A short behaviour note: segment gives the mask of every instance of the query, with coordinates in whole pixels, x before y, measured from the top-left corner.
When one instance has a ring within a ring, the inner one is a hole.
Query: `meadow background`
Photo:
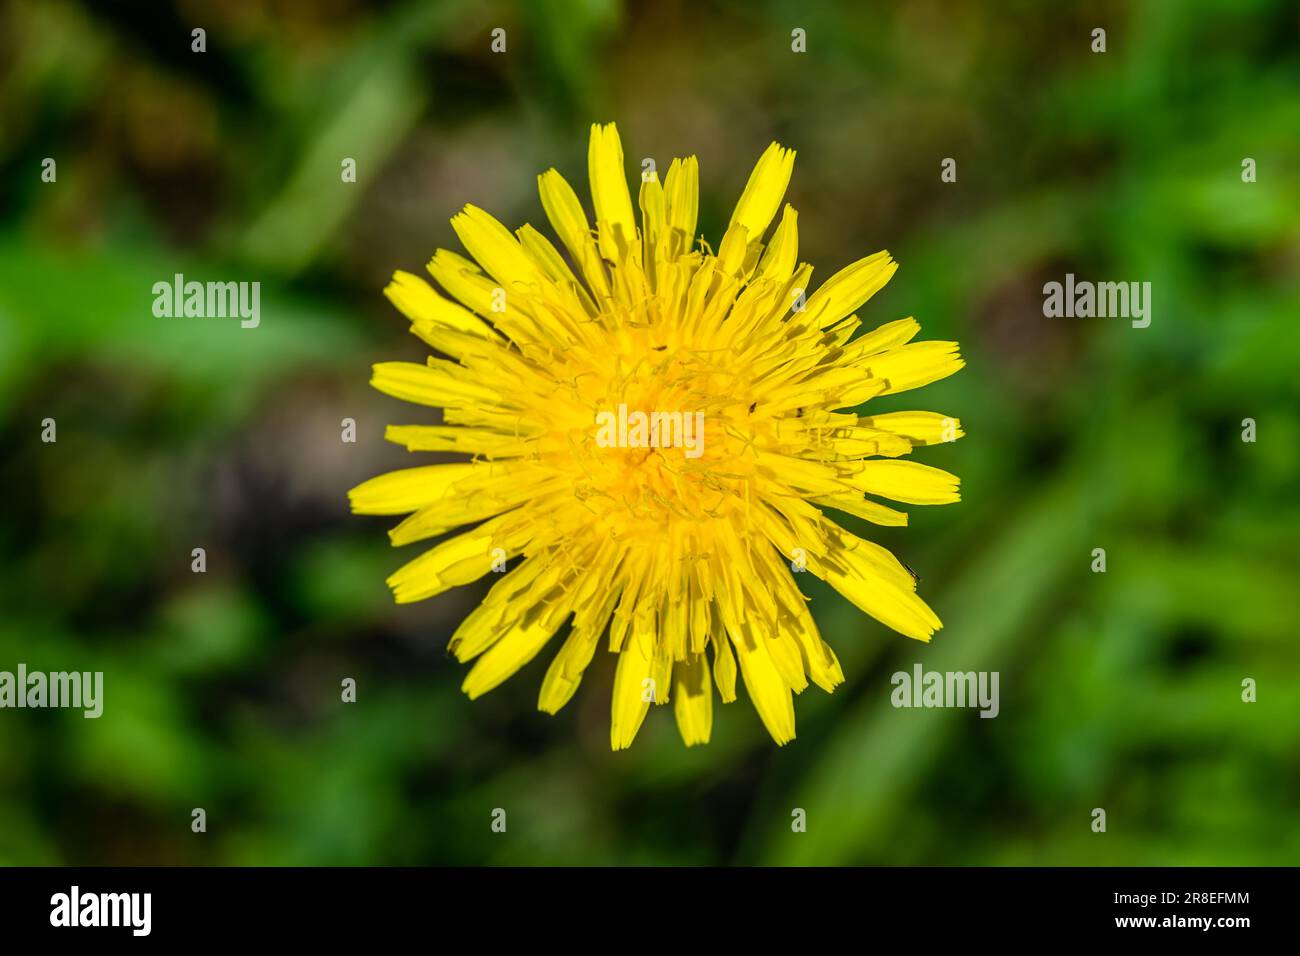
[[[0,470],[0,669],[104,670],[106,713],[0,711],[0,864],[1294,864],[1300,861],[1300,652],[1295,629],[1300,552],[1300,6],[1283,0],[1056,3],[560,2],[9,2],[0,7]],[[969,363],[960,375],[889,403],[959,415],[969,437],[920,456],[963,476],[962,504],[913,512],[911,528],[869,531],[912,567],[946,627],[928,647],[893,634],[810,580],[814,611],[848,678],[832,697],[812,688],[797,701],[798,740],[776,749],[745,699],[717,709],[712,745],[684,750],[668,709],[653,710],[630,753],[607,749],[612,656],[600,654],[573,702],[555,719],[534,710],[547,653],[480,702],[465,700],[445,640],[488,583],[399,609],[382,580],[417,551],[389,549],[383,519],[350,517],[344,492],[371,474],[419,462],[382,440],[383,425],[420,414],[367,388],[370,362],[425,355],[380,291],[395,268],[418,272],[436,247],[459,248],[446,220],[469,200],[511,224],[544,224],[534,176],[551,165],[584,182],[587,127],[617,120],[633,175],[643,158],[701,157],[701,230],[715,243],[756,156],[774,138],[800,152],[789,197],[800,211],[801,255],[822,279],[864,254],[888,247],[903,267],[861,313],[867,326],[915,314],[928,338],[957,338]],[[929,669],[1000,671],[1001,715],[891,709],[889,675],[920,661]],[[262,324],[153,317],[151,285],[179,271],[189,278],[262,282]],[[1153,323],[1042,317],[1042,284],[1069,272],[1091,280],[1152,282]],[[207,548],[208,573],[190,573],[190,550]],[[358,183],[339,182],[343,156],[357,159]],[[357,444],[340,443],[341,418],[359,422]],[[345,676],[359,681],[358,703],[339,701]],[[942,158],[958,160],[957,183],[939,181]],[[190,52],[192,27],[207,29],[207,53]],[[39,441],[43,418],[57,419],[57,444]],[[208,832],[191,833],[191,808],[207,810]],[[507,53],[490,52],[492,28],[507,29]],[[508,810],[508,833],[488,829],[495,807]],[[792,28],[806,29],[808,53],[791,53]],[[43,158],[57,159],[57,183],[40,182]],[[1090,572],[1094,547],[1107,549],[1107,573]],[[1093,807],[1108,811],[1107,833],[1091,832]],[[1096,26],[1108,29],[1106,54],[1089,49]],[[807,833],[791,833],[792,809],[807,810]],[[1241,702],[1243,678],[1258,681],[1258,702]],[[1258,421],[1258,442],[1240,441],[1245,417]],[[1257,161],[1258,182],[1241,182],[1243,158]]]

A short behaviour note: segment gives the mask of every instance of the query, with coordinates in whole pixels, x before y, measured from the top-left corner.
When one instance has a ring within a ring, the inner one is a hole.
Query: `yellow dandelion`
[[[662,183],[653,173],[641,178],[638,228],[616,127],[593,125],[588,156],[594,229],[573,189],[554,168],[538,177],[543,208],[569,257],[529,224],[513,232],[472,204],[450,221],[472,259],[439,249],[426,268],[450,299],[417,276],[399,271],[384,292],[440,358],[375,364],[372,385],[390,396],[443,410],[441,423],[389,426],[386,437],[412,451],[465,453],[469,460],[408,468],[371,479],[349,492],[354,513],[408,516],[388,533],[395,546],[431,539],[467,525],[396,571],[388,581],[399,603],[422,600],[498,571],[503,573],[449,641],[457,660],[474,662],[462,686],[471,699],[488,692],[533,659],[569,623],[539,690],[539,709],[554,714],[570,700],[603,638],[616,655],[610,745],[628,748],[651,706],[671,701],[686,745],[709,741],[714,685],[724,703],[735,699],[738,674],[764,725],[779,745],[796,736],[792,697],[812,682],[829,692],[844,679],[834,652],[822,639],[794,575],[803,571],[823,579],[864,612],[904,635],[926,642],[941,622],[915,592],[915,578],[890,552],[839,527],[825,511],[841,511],[881,525],[906,525],[907,514],[876,500],[935,505],[959,500],[957,477],[905,458],[913,448],[962,436],[956,419],[924,410],[862,415],[851,411],[870,399],[923,386],[963,367],[955,342],[911,342],[920,325],[907,317],[861,335],[855,311],[889,280],[897,266],[886,251],[860,259],[805,295],[812,269],[797,260],[797,212],[783,201],[796,154],[774,143],[761,156],[743,191],[716,254],[697,234],[698,160],[674,159]],[[782,216],[766,245],[761,241],[779,210]]]

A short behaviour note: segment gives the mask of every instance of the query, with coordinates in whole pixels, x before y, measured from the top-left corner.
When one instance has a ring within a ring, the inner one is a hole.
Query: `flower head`
[[[813,682],[828,692],[844,679],[838,661],[819,633],[795,579],[803,571],[823,579],[866,613],[907,636],[926,641],[942,624],[915,592],[915,578],[890,552],[841,528],[825,512],[840,511],[883,525],[905,525],[906,514],[874,499],[929,505],[959,500],[955,476],[904,458],[917,446],[960,438],[957,420],[932,412],[856,413],[868,399],[924,386],[962,367],[955,342],[911,342],[920,326],[908,317],[861,335],[855,311],[889,280],[897,266],[885,251],[851,264],[807,295],[812,268],[797,261],[797,212],[783,201],[795,153],[772,143],[749,178],[716,253],[696,236],[698,169],[696,157],[673,161],[662,183],[653,173],[643,176],[635,216],[617,130],[593,125],[588,160],[595,228],[570,185],[553,168],[539,177],[542,205],[568,257],[530,224],[513,232],[472,204],[450,221],[472,259],[439,249],[426,268],[450,299],[413,274],[398,271],[385,292],[422,340],[446,358],[376,364],[372,384],[391,396],[443,410],[441,423],[390,426],[385,437],[414,451],[463,452],[469,460],[410,468],[373,478],[349,492],[355,513],[408,516],[389,533],[394,545],[414,544],[461,528],[389,577],[397,602],[418,601],[498,571],[501,576],[451,637],[450,648],[461,662],[475,661],[462,686],[472,699],[503,683],[569,625],[542,683],[538,707],[554,714],[570,699],[601,643],[617,655],[611,723],[611,746],[629,747],[651,704],[671,701],[686,745],[708,742],[714,684],[723,702],[734,700],[738,674],[768,732],[781,745],[796,735],[792,697]],[[762,239],[779,211],[780,220],[766,245]]]

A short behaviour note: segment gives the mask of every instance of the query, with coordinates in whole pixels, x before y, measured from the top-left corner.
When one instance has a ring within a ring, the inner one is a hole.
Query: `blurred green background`
[[[1300,652],[1294,631],[1300,551],[1300,8],[1292,2],[806,4],[801,2],[202,2],[104,3],[16,0],[0,7],[0,413],[5,516],[0,537],[0,668],[104,670],[105,713],[0,710],[0,864],[83,864],[1294,864],[1300,861]],[[419,412],[367,389],[370,362],[425,356],[380,291],[396,267],[419,273],[435,247],[459,248],[446,220],[469,200],[511,223],[545,226],[534,177],[549,165],[584,183],[587,127],[617,120],[633,175],[644,158],[701,157],[701,230],[715,243],[756,156],[773,137],[800,151],[789,199],[800,209],[801,254],[821,281],[859,256],[888,247],[903,268],[861,314],[867,326],[915,314],[928,338],[958,338],[970,366],[952,379],[887,402],[960,416],[969,437],[918,456],[963,476],[962,504],[913,512],[911,528],[866,531],[915,569],[946,627],[928,647],[895,635],[808,579],[816,615],[848,678],[832,697],[810,688],[796,703],[799,739],[776,749],[746,699],[717,709],[712,745],[684,750],[668,709],[653,710],[630,753],[607,749],[612,656],[600,653],[574,701],[555,719],[534,710],[547,653],[486,699],[469,703],[444,643],[487,585],[396,608],[383,577],[419,551],[388,549],[385,520],[349,516],[345,490],[382,470],[426,462],[382,441],[383,426]],[[891,709],[889,675],[920,661],[930,670],[998,670],[1002,714]],[[179,271],[189,278],[262,281],[262,323],[153,317],[151,285]],[[1086,279],[1153,283],[1153,323],[1042,317],[1042,285],[1069,272]],[[357,159],[358,183],[340,183],[340,158]],[[190,550],[207,548],[208,573],[190,573]],[[358,703],[340,702],[341,678],[358,680]],[[358,421],[358,443],[339,441],[343,417]],[[191,28],[207,30],[207,53],[191,53]],[[208,832],[190,832],[193,807],[207,810]],[[957,159],[957,183],[939,181],[944,157]],[[1107,833],[1091,832],[1093,807],[1108,811]],[[790,52],[793,28],[807,30],[807,53]],[[807,810],[807,833],[791,833],[792,809]],[[44,418],[57,420],[57,444],[40,442]],[[1093,28],[1107,29],[1107,53],[1091,52]],[[40,181],[43,158],[57,160],[57,183]],[[1107,549],[1107,573],[1090,572],[1095,547]],[[507,52],[490,52],[493,28],[507,30]],[[1258,702],[1240,700],[1245,677],[1258,681]],[[489,829],[496,807],[508,811],[506,834]],[[1257,161],[1258,182],[1241,182],[1245,157]],[[1240,440],[1246,417],[1259,423],[1256,443]]]

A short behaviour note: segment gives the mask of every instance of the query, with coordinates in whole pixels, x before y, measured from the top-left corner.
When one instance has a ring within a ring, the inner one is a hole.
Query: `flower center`
[[[728,518],[736,510],[746,506],[757,467],[757,447],[761,434],[747,398],[748,385],[714,356],[647,338],[644,343],[624,342],[567,384],[570,402],[557,426],[565,443],[554,460],[572,474],[578,498],[592,511],[630,530],[662,531],[666,524],[678,521],[695,523]]]

